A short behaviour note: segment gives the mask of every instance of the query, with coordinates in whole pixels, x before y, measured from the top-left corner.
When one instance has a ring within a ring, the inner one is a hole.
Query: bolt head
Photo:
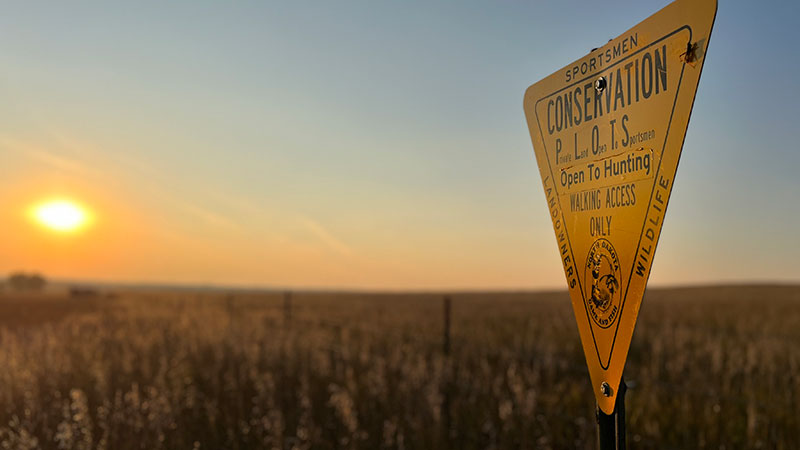
[[[613,390],[610,385],[606,382],[602,382],[600,388],[601,392],[604,396],[609,397],[613,395]]]

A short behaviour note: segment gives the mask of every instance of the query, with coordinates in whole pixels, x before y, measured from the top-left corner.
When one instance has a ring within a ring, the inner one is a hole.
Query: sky
[[[0,240],[0,274],[18,270],[39,271],[52,278],[123,282],[359,289],[563,289],[565,280],[522,107],[525,88],[610,40],[669,3],[661,0],[616,1],[597,3],[571,1],[457,2],[404,1],[286,2],[60,2],[7,4],[0,22],[0,220],[5,232]],[[721,1],[651,277],[651,285],[745,282],[798,282],[800,157],[796,136],[800,105],[795,27],[800,8],[796,2]],[[26,211],[47,198],[71,198],[92,211],[92,225],[74,234],[54,233],[32,223]]]

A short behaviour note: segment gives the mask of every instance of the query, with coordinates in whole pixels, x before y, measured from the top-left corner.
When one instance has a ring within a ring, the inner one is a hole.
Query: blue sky
[[[0,270],[41,269],[54,276],[107,280],[329,287],[406,288],[534,288],[563,286],[564,280],[522,108],[524,89],[619,34],[667,4],[663,1],[561,2],[365,2],[191,2],[114,5],[96,2],[9,5],[0,21],[0,124],[0,199],[10,206],[3,218],[12,230],[24,229],[13,209],[51,194],[74,196],[96,210],[100,221],[77,245],[25,235],[24,243],[0,245],[7,256]],[[796,259],[800,159],[795,130],[800,108],[794,29],[800,7],[788,2],[768,5],[721,1],[651,279],[655,285],[734,281],[799,281]]]

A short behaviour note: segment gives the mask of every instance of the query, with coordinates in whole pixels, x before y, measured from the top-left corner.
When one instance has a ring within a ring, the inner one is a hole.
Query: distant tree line
[[[8,276],[6,284],[10,289],[20,291],[38,291],[43,290],[47,283],[45,278],[41,275],[37,273],[31,273],[15,272]]]

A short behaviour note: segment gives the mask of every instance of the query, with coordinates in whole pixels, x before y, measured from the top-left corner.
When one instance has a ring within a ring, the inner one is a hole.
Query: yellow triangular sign
[[[609,415],[613,412],[615,399],[670,195],[717,7],[716,0],[677,0],[615,39],[530,87],[525,94],[524,107],[549,209],[596,398],[601,409]]]

